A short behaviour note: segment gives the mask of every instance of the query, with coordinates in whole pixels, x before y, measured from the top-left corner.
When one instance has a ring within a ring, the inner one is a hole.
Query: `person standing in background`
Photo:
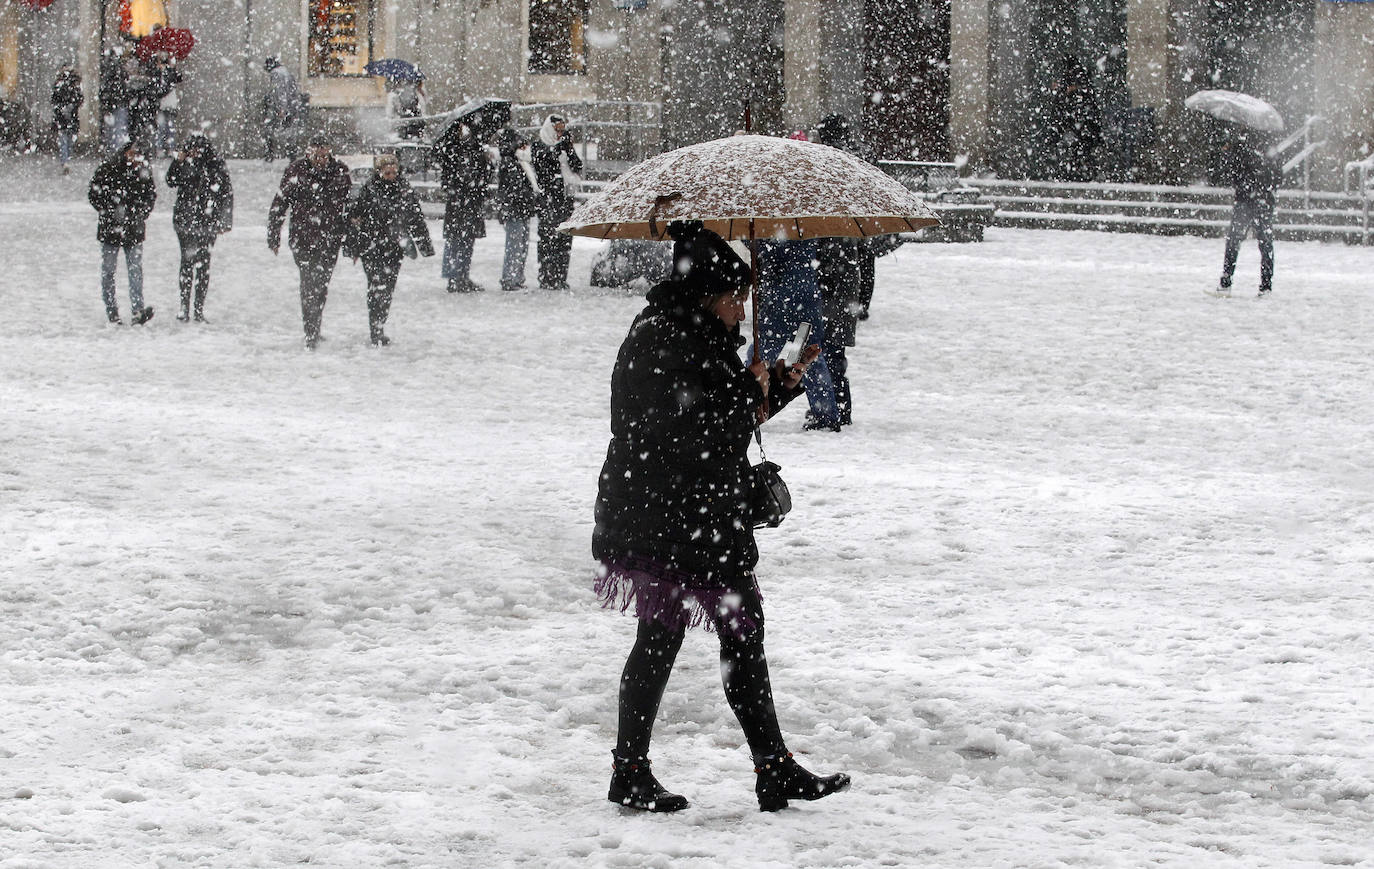
[[[572,242],[571,236],[557,232],[557,227],[571,216],[575,203],[575,196],[580,190],[583,164],[574,147],[565,116],[550,113],[541,127],[531,155],[538,186],[543,192],[538,215],[538,232],[537,255],[539,266],[539,284],[542,289],[563,290],[568,288],[567,280]]]
[[[288,160],[295,161],[297,153],[295,130],[301,112],[301,97],[296,80],[276,56],[269,56],[263,61],[268,80],[263,99],[263,134],[265,145],[265,160],[271,163],[277,156],[285,156]]]
[[[85,98],[81,88],[82,80],[72,63],[68,62],[63,64],[54,81],[51,92],[51,103],[59,148],[59,159],[63,175],[68,174],[73,140],[79,130],[79,112]]]
[[[498,137],[497,187],[495,201],[497,219],[502,222],[505,232],[505,242],[503,266],[500,284],[502,290],[512,291],[524,288],[528,248],[529,220],[538,210],[540,188],[531,162],[529,142],[515,129],[504,129]]]
[[[483,210],[492,169],[487,152],[473,131],[464,124],[458,135],[448,137],[431,152],[440,169],[440,185],[445,194],[444,231],[443,277],[448,278],[447,291],[451,293],[479,292],[484,289],[472,281],[469,274],[476,239],[486,237]]]

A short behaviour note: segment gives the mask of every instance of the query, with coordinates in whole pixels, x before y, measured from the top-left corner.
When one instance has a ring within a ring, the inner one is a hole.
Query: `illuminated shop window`
[[[580,74],[586,71],[586,50],[585,37],[589,0],[529,0],[529,72],[543,74]]]
[[[374,25],[376,15],[372,0],[308,0],[309,17],[308,74],[313,77],[359,76],[366,75],[364,67],[372,58]]]

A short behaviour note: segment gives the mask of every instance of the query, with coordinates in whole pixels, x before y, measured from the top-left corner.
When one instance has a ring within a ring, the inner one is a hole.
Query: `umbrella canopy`
[[[372,61],[366,64],[364,69],[367,74],[374,76],[379,76],[396,81],[423,81],[425,76],[414,64],[400,59],[386,58]]]
[[[565,233],[603,238],[664,239],[669,220],[697,220],[725,239],[795,239],[825,237],[860,237],[918,230],[940,223],[925,202],[880,170],[844,151],[811,142],[752,135],[740,135],[693,145],[662,154],[633,167],[579,207],[559,229]]]
[[[1185,100],[1186,107],[1226,121],[1238,124],[1266,133],[1278,133],[1284,129],[1284,122],[1276,109],[1265,101],[1247,94],[1228,90],[1216,89],[1196,92]]]
[[[439,132],[433,144],[437,147],[448,138],[461,135],[461,127],[466,126],[480,140],[488,139],[509,123],[511,116],[511,102],[504,99],[486,97],[473,99],[449,113],[437,125]]]
[[[164,50],[178,60],[185,59],[194,47],[196,39],[189,29],[163,27],[139,41],[135,50],[138,57],[145,60]]]

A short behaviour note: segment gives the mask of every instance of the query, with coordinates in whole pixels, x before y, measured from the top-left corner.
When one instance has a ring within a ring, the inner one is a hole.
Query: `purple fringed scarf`
[[[693,575],[644,558],[630,557],[621,562],[602,562],[598,567],[593,588],[604,609],[618,604],[623,614],[633,603],[637,619],[656,621],[672,630],[702,627],[709,632],[715,632],[718,620],[737,638],[745,637],[757,628],[757,623],[741,606],[740,594],[735,590],[716,586],[705,586]],[[762,599],[752,572],[748,577],[755,594]]]

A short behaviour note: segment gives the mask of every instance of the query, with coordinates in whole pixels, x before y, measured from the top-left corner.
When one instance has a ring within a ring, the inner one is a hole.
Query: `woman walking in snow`
[[[675,242],[673,277],[654,287],[619,351],[611,382],[611,440],[600,476],[592,554],[600,563],[595,590],[605,605],[635,606],[639,629],[620,681],[618,730],[608,799],[628,807],[662,813],[687,808],[687,799],[666,790],[653,776],[647,756],[654,719],[687,626],[702,625],[717,632],[726,698],[742,728],[754,759],[758,803],[763,812],[784,808],[790,799],[815,800],[849,786],[848,775],[815,776],[796,763],[788,752],[776,716],[763,644],[764,620],[754,569],[758,559],[749,508],[752,474],[746,450],[760,419],[777,411],[802,392],[801,380],[820,349],[811,344],[792,368],[758,362],[746,368],[739,358],[740,329],[750,285],[750,268],[731,246],[696,222],[674,222],[668,229]]]
[[[211,250],[218,237],[232,228],[233,192],[225,161],[218,155],[207,136],[197,135],[190,138],[184,151],[176,151],[166,174],[167,185],[178,190],[173,212],[173,226],[179,240],[181,255],[178,279],[180,295],[180,311],[176,319],[183,322],[194,317],[195,322],[205,323],[204,306],[208,291]]]
[[[505,228],[505,243],[503,269],[500,284],[502,290],[513,291],[525,287],[525,268],[528,254],[529,220],[536,212],[541,192],[531,161],[530,142],[513,129],[502,130],[498,143],[499,160],[497,170],[496,215]]]
[[[383,153],[374,159],[374,174],[364,185],[349,207],[349,230],[344,242],[344,253],[356,261],[361,259],[368,284],[367,298],[370,340],[374,346],[386,346],[391,342],[383,330],[388,317],[403,256],[434,256],[434,250],[417,195],[406,179],[401,176],[397,156]]]

